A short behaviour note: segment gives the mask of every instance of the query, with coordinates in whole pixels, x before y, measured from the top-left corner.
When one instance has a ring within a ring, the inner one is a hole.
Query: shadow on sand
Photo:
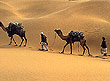
[[[4,45],[0,46],[0,48],[19,48],[19,46],[11,45]]]
[[[49,53],[55,53],[65,55],[70,55],[77,56],[86,57],[95,58],[106,59],[110,59],[110,55],[105,56],[101,55],[96,55],[88,56],[86,55],[82,56],[82,54],[74,54],[64,53],[52,51],[52,52]]]

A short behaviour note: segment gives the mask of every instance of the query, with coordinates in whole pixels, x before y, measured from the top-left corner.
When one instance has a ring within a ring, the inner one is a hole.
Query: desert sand
[[[0,0],[0,22],[1,20],[6,27],[11,22],[18,22],[23,23],[23,25],[26,31],[26,36],[28,40],[28,42],[27,47],[20,47],[14,46],[14,44],[10,46],[8,45],[10,40],[7,34],[0,27],[0,81],[109,81],[110,79],[109,77],[110,73],[110,56],[104,57],[100,54],[100,49],[101,39],[103,35],[106,39],[108,48],[108,54],[109,56],[110,42],[110,1],[108,0],[55,0]],[[75,43],[73,47],[73,53],[72,55],[68,54],[70,53],[69,45],[67,46],[65,50],[65,54],[60,54],[59,51],[61,51],[65,43],[65,41],[61,40],[58,36],[56,37],[54,46],[52,46],[53,44],[54,39],[55,35],[54,29],[60,29],[62,30],[64,35],[68,35],[68,34],[71,30],[75,31],[84,32],[85,38],[87,41],[87,45],[89,46],[91,54],[94,56],[92,57],[88,57],[87,52],[86,52],[85,56],[79,56],[83,51],[80,45],[79,49],[79,53],[78,50],[78,43]],[[40,32],[44,31],[43,32],[45,33],[48,38],[49,48],[48,52],[39,51],[40,45]],[[17,35],[14,35],[14,37],[17,42],[17,44],[20,44],[21,40],[20,39]],[[53,51],[51,50],[50,50],[52,47]]]

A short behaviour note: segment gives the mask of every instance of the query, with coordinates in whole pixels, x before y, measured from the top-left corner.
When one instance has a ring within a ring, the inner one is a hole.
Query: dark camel
[[[17,26],[11,23],[10,24],[8,27],[3,27],[5,26],[1,23],[3,22],[0,22],[0,26],[4,31],[8,33],[8,36],[11,37],[10,40],[9,46],[10,45],[12,44],[12,39],[17,47],[17,45],[16,42],[13,37],[14,34],[16,34],[21,37],[22,40],[20,46],[19,44],[19,48],[22,44],[25,38],[25,43],[24,47],[25,45],[26,47],[27,41],[25,34],[25,30],[23,29],[18,28]]]
[[[78,37],[73,37],[75,38],[70,37],[69,33],[67,36],[64,36],[61,30],[55,30],[57,29],[53,30],[56,32],[61,39],[66,41],[66,44],[65,44],[63,49],[61,53],[64,53],[64,50],[67,45],[70,44],[71,53],[72,55],[72,42],[74,46],[74,42],[80,42],[80,44],[83,48],[84,52],[83,50],[83,54],[82,57],[84,54],[86,49],[84,48],[86,47],[88,51],[88,55],[91,56],[91,54],[90,54],[88,46],[86,45],[86,41],[83,37],[83,39],[79,39]]]

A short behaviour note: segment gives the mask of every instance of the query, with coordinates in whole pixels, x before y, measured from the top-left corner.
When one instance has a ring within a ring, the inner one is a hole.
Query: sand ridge
[[[26,48],[14,48],[9,50],[8,48],[3,48],[5,49],[0,49],[1,53],[0,54],[0,64],[1,62],[0,69],[0,80],[3,81],[20,81],[18,80],[24,81],[22,80],[29,81],[49,81],[53,80],[58,81],[58,80],[63,81],[67,80],[71,81],[75,80],[74,81],[82,80],[81,81],[89,80],[90,81],[100,81],[100,79],[105,80],[109,80],[109,72],[110,64],[104,60],[94,58],[78,56],[70,55],[60,54],[56,53],[52,53],[37,51],[30,50]]]
[[[54,37],[54,31],[52,30],[59,28],[63,31],[64,35],[67,35],[71,30],[84,32],[87,40],[87,42],[92,52],[96,44],[97,49],[94,51],[99,52],[100,46],[101,38],[103,36],[104,36],[108,39],[106,40],[109,41],[109,24],[110,26],[109,19],[109,13],[110,5],[109,7],[110,2],[108,1],[87,1],[83,2],[77,1],[39,1],[32,0],[31,2],[30,0],[26,1],[21,0],[16,2],[14,0],[12,1],[1,1],[0,3],[6,6],[0,6],[0,9],[2,9],[1,22],[2,20],[4,24],[6,27],[9,23],[10,22],[15,22],[15,21],[23,23],[24,26],[27,31],[26,30],[26,34],[28,38],[28,44],[37,48],[39,48],[40,35],[39,35],[41,31],[45,31],[43,32],[47,35],[49,44],[51,47]],[[56,41],[61,43],[56,43],[54,49],[59,50],[61,50],[64,44],[64,43],[58,36],[56,40]],[[0,37],[2,38],[5,36],[7,38],[7,42],[4,43],[8,43],[8,39],[4,32],[1,29],[0,31],[2,32],[3,36]],[[97,39],[100,39],[100,40],[98,40],[98,44],[92,41],[97,41]],[[78,49],[75,47],[78,45],[74,46],[74,49]],[[49,30],[51,32],[46,32]],[[19,40],[20,43],[19,37],[18,39],[16,39]],[[3,41],[1,40],[1,42],[5,42]],[[2,14],[5,13],[7,14]],[[17,38],[16,35],[15,37]],[[92,46],[93,44],[94,46]],[[69,50],[68,48],[67,50]],[[31,37],[32,36],[34,37]]]

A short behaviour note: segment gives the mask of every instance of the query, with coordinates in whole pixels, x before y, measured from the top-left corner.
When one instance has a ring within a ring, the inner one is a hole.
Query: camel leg
[[[24,48],[26,46],[27,42],[27,38],[25,37],[24,36],[25,42]]]
[[[22,36],[21,38],[22,40],[20,45],[19,46],[20,48],[24,40]]]
[[[14,37],[13,40],[15,44],[16,47],[17,45],[17,44],[15,40],[14,41]]]
[[[72,54],[72,43],[70,43],[70,50],[71,50],[70,54]]]
[[[87,45],[84,46],[86,47],[88,51],[88,55],[91,56],[89,49]]]
[[[86,50],[84,46],[82,46],[83,48],[83,53],[82,57],[84,55],[85,51]]]
[[[87,45],[85,43],[87,42],[84,40],[80,40],[80,45],[82,46],[83,50],[83,55],[80,56],[83,56],[85,52],[85,50],[86,50],[84,46]]]
[[[10,41],[9,45],[13,44],[12,43],[13,35],[10,39]]]
[[[64,53],[64,51],[65,47],[70,43],[66,43],[64,46],[63,51],[60,53]]]

